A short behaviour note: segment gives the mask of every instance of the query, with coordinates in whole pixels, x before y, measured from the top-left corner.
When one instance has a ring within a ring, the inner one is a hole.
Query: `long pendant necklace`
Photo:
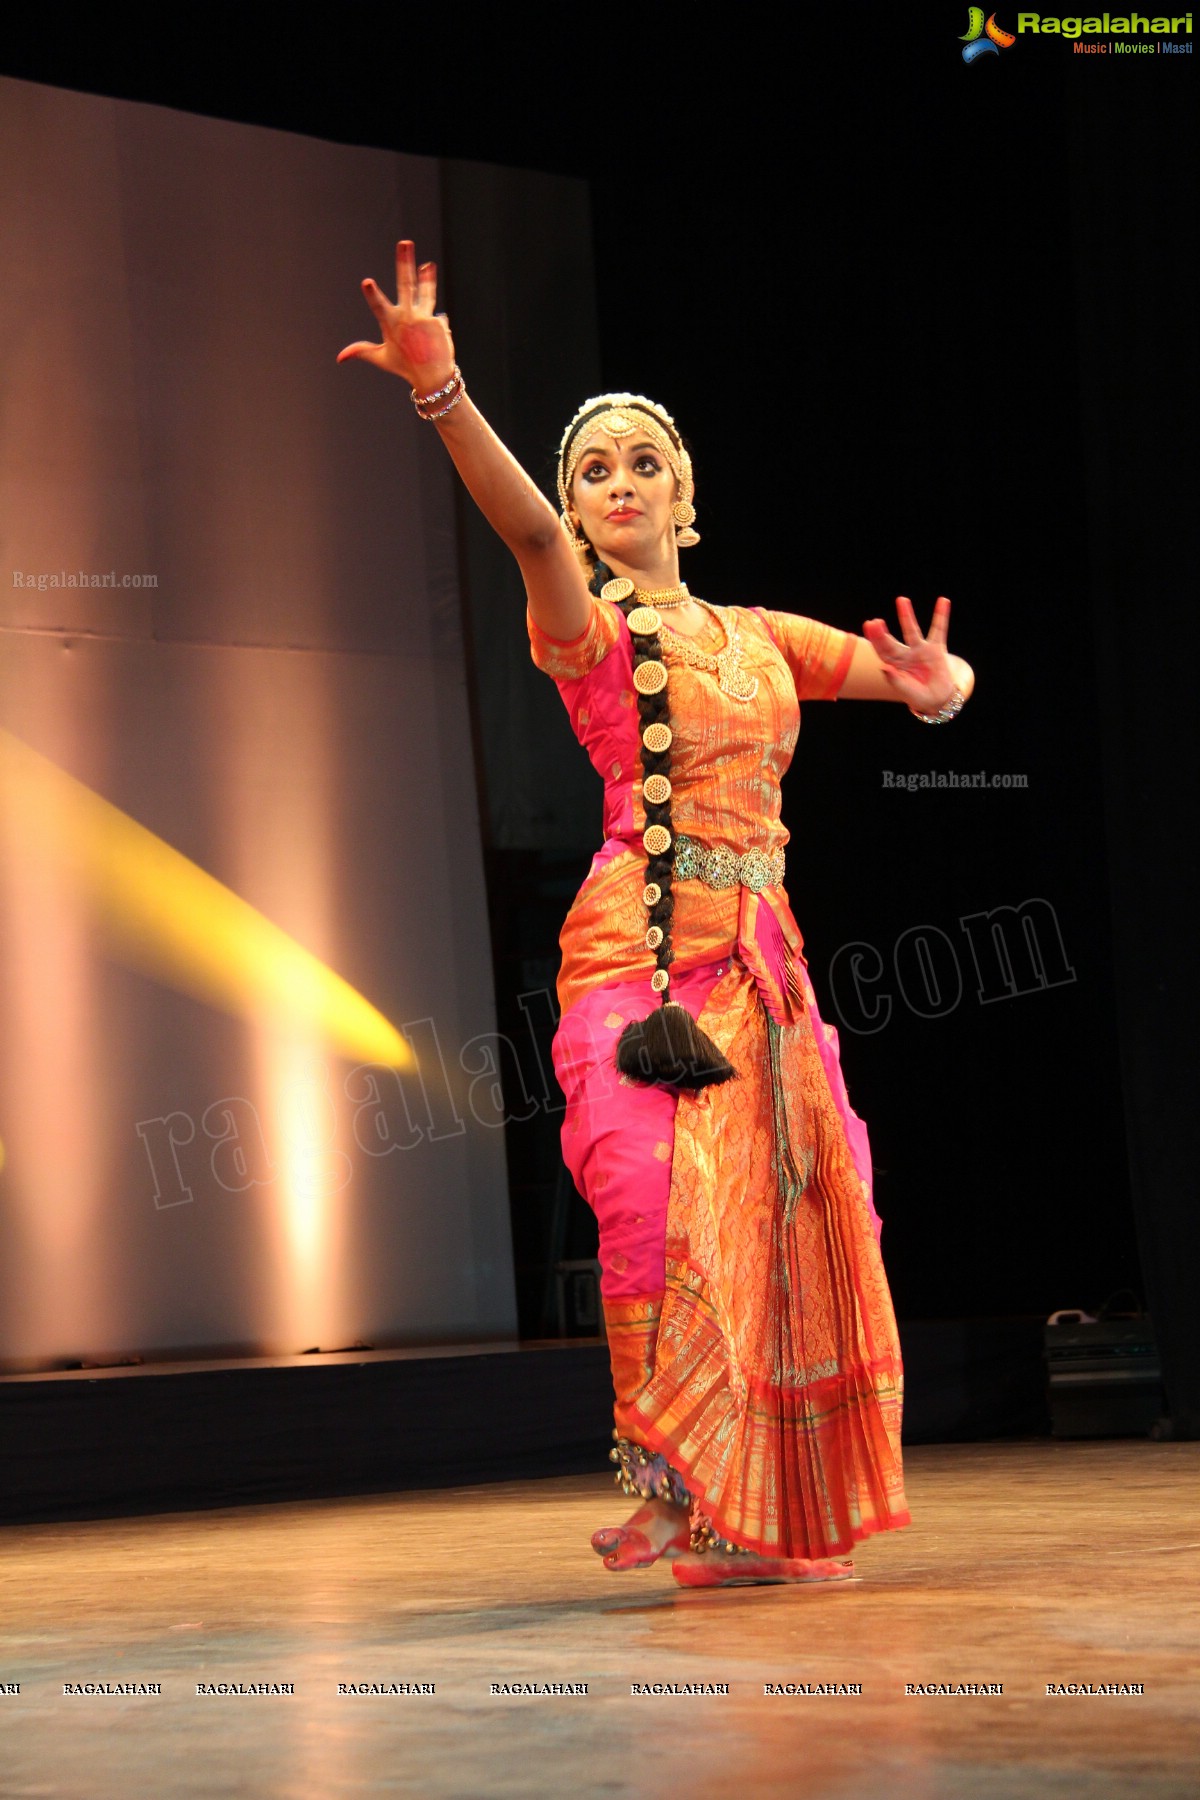
[[[726,622],[708,602],[690,596],[718,626],[725,640],[724,647],[713,656],[700,650],[686,636],[667,624],[673,646],[677,648],[684,661],[695,667],[717,675],[719,689],[733,699],[744,702],[754,700],[758,690],[758,677],[750,675],[741,668],[743,653],[738,639],[736,619]]]

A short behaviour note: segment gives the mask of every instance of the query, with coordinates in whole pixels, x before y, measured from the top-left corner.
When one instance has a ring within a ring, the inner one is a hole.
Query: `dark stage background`
[[[1197,1314],[1190,1301],[1195,1161],[1194,900],[1190,818],[1195,782],[1189,450],[1195,331],[1184,310],[1184,270],[1194,265],[1193,57],[1083,57],[1062,39],[1028,39],[966,67],[959,42],[965,8],[945,5],[900,16],[887,8],[576,14],[560,7],[424,19],[340,6],[324,22],[260,7],[249,39],[182,14],[166,40],[101,21],[77,21],[68,38],[13,20],[0,58],[6,73],[339,140],[585,178],[591,191],[599,369],[592,366],[592,320],[561,316],[552,287],[523,291],[519,271],[490,293],[482,260],[495,233],[554,240],[555,211],[511,204],[502,177],[480,172],[447,200],[445,296],[469,385],[518,452],[547,477],[562,420],[595,383],[652,393],[674,412],[694,447],[701,543],[684,568],[692,589],[715,600],[790,607],[854,629],[908,592],[924,617],[942,591],[955,601],[950,643],[976,666],[979,693],[953,728],[929,732],[898,707],[810,707],[786,794],[791,892],[826,1015],[839,1025],[850,1094],[871,1128],[889,1269],[901,1318],[958,1318],[1151,1303],[1178,1429],[1195,1429]],[[526,1333],[544,1329],[548,1254],[589,1254],[582,1202],[562,1217],[553,1111],[536,1103],[533,1039],[546,1054],[557,923],[598,839],[601,804],[561,714],[527,667],[514,579],[465,519],[463,546],[499,1018],[514,1042],[508,1146],[521,1319]],[[883,780],[932,770],[1026,776],[1018,789],[906,792]],[[390,244],[380,241],[371,269],[345,268],[345,284],[390,274]],[[517,379],[500,385],[487,348],[501,339]]]

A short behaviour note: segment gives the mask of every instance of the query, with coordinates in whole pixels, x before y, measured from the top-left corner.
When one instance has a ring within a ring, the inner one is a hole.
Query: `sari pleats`
[[[866,1535],[907,1523],[900,1458],[901,1359],[867,1183],[854,1161],[840,1096],[832,1091],[817,1036],[824,1030],[810,999],[795,1025],[772,1026],[749,972],[736,961],[713,989],[699,1021],[739,1072],[737,1081],[679,1097],[667,1214],[665,1292],[607,1311],[616,1387],[618,1429],[669,1458],[720,1535],[763,1554],[819,1558],[846,1550]],[[804,1185],[785,1205],[779,1174],[785,1146],[788,1165]]]

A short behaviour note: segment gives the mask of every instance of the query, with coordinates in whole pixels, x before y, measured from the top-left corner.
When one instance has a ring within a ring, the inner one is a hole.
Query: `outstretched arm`
[[[464,392],[462,399],[433,422],[474,502],[519,562],[533,618],[544,633],[560,641],[575,638],[587,627],[592,604],[582,571],[552,507]],[[393,304],[371,278],[362,282],[365,297],[380,327],[381,342],[353,342],[341,351],[337,361],[362,360],[399,377],[419,396],[436,394],[452,380],[456,367],[453,342],[446,314],[436,314],[436,265],[427,262],[417,267],[412,241],[401,240],[396,251],[397,301]]]
[[[893,636],[882,619],[867,620],[864,625],[864,636],[857,640],[847,676],[839,692],[838,698],[900,700],[919,713],[935,713],[949,701],[955,689],[968,699],[974,687],[974,671],[963,659],[947,654],[946,645],[951,604],[948,598],[938,597],[928,635],[921,634],[910,599],[901,595],[896,602],[903,643]]]

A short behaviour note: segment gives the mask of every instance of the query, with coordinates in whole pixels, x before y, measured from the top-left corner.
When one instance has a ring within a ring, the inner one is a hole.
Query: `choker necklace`
[[[644,589],[637,587],[628,577],[617,577],[603,585],[600,597],[615,604],[636,595],[640,604],[653,607],[658,610],[666,610],[683,605],[691,598],[686,584],[681,583],[671,587],[659,589]]]

